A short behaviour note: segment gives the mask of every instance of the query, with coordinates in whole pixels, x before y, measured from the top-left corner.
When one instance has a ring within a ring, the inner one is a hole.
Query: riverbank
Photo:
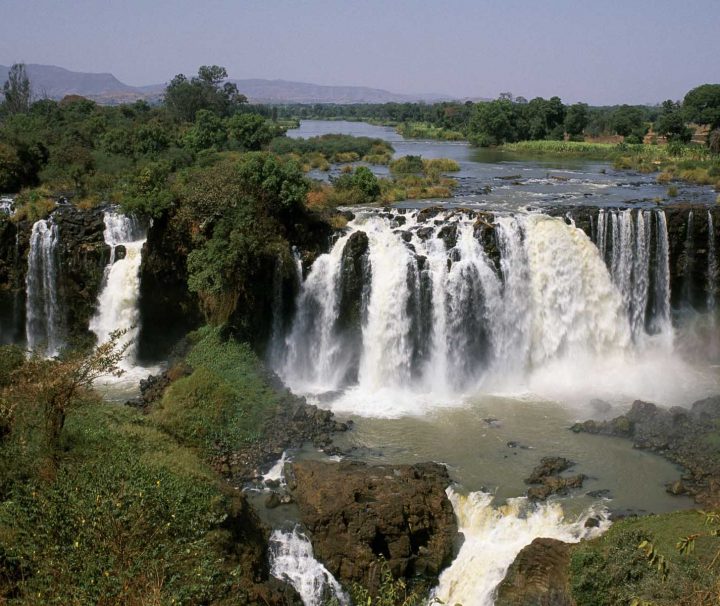
[[[565,141],[524,141],[524,142],[504,144],[497,149],[511,154],[523,154],[552,157],[561,157],[584,158],[612,162],[616,170],[629,170],[644,173],[658,173],[657,182],[663,184],[669,184],[673,181],[682,181],[700,185],[714,185],[716,191],[720,192],[720,157],[711,154],[706,147],[698,145],[677,146],[673,145],[621,144],[594,143]]]

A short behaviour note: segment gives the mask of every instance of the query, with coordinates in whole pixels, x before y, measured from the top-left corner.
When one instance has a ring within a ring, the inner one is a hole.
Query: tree
[[[506,100],[498,100],[490,102],[479,103],[475,106],[475,110],[470,125],[471,139],[477,144],[481,146],[497,145],[506,142],[512,142],[516,140],[515,120],[516,116],[511,102]]]
[[[124,372],[119,366],[131,342],[121,342],[127,331],[114,331],[108,341],[99,345],[89,353],[71,352],[60,358],[50,360],[34,355],[13,370],[10,379],[0,393],[0,397],[9,402],[14,402],[19,413],[38,413],[44,426],[44,437],[48,455],[54,459],[60,454],[60,440],[66,417],[70,408],[83,404],[83,398],[92,387],[95,381],[104,376],[121,376]]]
[[[239,93],[236,85],[228,82],[221,84],[228,76],[225,68],[218,66],[201,66],[198,71],[198,76],[189,79],[183,74],[176,75],[165,90],[164,101],[167,108],[174,117],[182,121],[191,122],[195,120],[197,112],[204,109],[221,116],[231,115],[240,105],[247,102],[247,98]]]
[[[30,82],[26,72],[25,65],[21,63],[17,63],[12,65],[9,71],[7,80],[3,86],[4,101],[2,105],[3,112],[8,114],[25,113],[30,109],[31,93]]]
[[[640,109],[636,107],[627,105],[622,105],[613,112],[611,119],[611,127],[616,133],[624,137],[637,133],[643,129],[643,115]]]
[[[263,117],[257,114],[249,113],[239,113],[230,117],[227,122],[227,126],[230,138],[246,151],[259,151],[269,143],[275,135],[275,129],[267,126]]]
[[[564,124],[566,132],[572,136],[582,135],[589,121],[588,105],[584,103],[578,103],[568,106]]]
[[[720,128],[720,84],[704,84],[689,91],[686,95],[683,102],[683,110],[687,121],[709,126],[711,130]]]
[[[21,187],[23,168],[19,157],[17,151],[13,146],[0,142],[0,192],[15,192]]]
[[[654,125],[654,129],[658,134],[666,137],[668,141],[675,141],[684,143],[688,143],[692,137],[692,130],[686,126],[683,112],[679,103],[675,103],[671,99],[662,103],[663,110],[660,116]]]
[[[189,147],[195,151],[199,151],[212,148],[219,149],[223,146],[227,139],[227,133],[224,124],[220,117],[211,111],[206,109],[201,109],[197,112],[194,124],[186,134],[185,139]]]

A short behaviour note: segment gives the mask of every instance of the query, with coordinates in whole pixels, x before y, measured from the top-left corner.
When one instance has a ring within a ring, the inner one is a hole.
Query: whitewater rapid
[[[499,507],[493,507],[491,494],[474,492],[464,495],[449,487],[447,492],[453,506],[463,540],[458,555],[450,566],[440,576],[438,585],[431,594],[446,604],[461,604],[465,606],[490,606],[494,604],[495,590],[520,551],[537,538],[551,538],[570,543],[598,536],[608,528],[610,523],[605,512],[601,508],[591,509],[579,516],[567,518],[559,501],[533,505],[525,498],[510,499],[507,503]],[[599,521],[595,527],[586,528],[585,521],[594,516]]]

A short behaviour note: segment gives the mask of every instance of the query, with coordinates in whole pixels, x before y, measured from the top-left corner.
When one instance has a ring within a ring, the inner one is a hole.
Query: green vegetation
[[[465,139],[465,135],[460,130],[454,130],[441,126],[437,126],[427,122],[403,122],[396,127],[396,131],[405,138],[428,139],[433,139],[449,141],[459,141]]]
[[[350,596],[354,605],[361,606],[419,606],[427,603],[428,587],[422,585],[409,588],[404,579],[395,579],[391,573],[389,565],[384,559],[379,559],[378,564],[380,579],[377,590],[372,592],[359,584],[355,583],[350,590]],[[433,600],[432,604],[441,602]]]
[[[279,401],[277,395],[266,383],[259,361],[248,345],[239,343],[231,339],[223,340],[220,329],[207,327],[189,336],[193,346],[185,361],[194,369],[189,376],[178,379],[170,386],[158,407],[151,413],[151,418],[163,429],[183,443],[194,447],[209,457],[220,453],[225,454],[235,451],[260,437],[262,428]]]
[[[319,168],[328,171],[330,163],[345,163],[363,161],[372,164],[388,164],[394,151],[390,144],[380,139],[336,134],[328,134],[307,139],[281,137],[275,139],[270,143],[269,150],[276,154],[292,156],[298,159],[305,169]]]
[[[601,538],[581,543],[573,550],[571,562],[571,584],[573,596],[579,606],[613,606],[617,604],[646,603],[658,606],[716,604],[713,600],[720,588],[720,575],[717,567],[718,539],[712,536],[702,512],[691,511],[627,519],[616,522]],[[693,545],[691,556],[687,545],[689,537]]]
[[[265,558],[261,536],[254,536],[256,522],[239,493],[229,489],[207,465],[212,455],[225,448],[233,448],[257,437],[266,412],[275,405],[279,396],[264,382],[259,363],[247,346],[221,339],[219,330],[207,328],[192,336],[193,347],[186,361],[194,366],[191,375],[176,382],[159,407],[147,416],[130,408],[100,401],[91,388],[92,381],[103,374],[119,372],[117,365],[123,350],[119,335],[87,355],[69,351],[61,360],[25,359],[24,352],[13,346],[0,346],[0,602],[14,605],[55,604],[105,604],[132,605],[257,603],[249,595],[256,580],[258,559]]]

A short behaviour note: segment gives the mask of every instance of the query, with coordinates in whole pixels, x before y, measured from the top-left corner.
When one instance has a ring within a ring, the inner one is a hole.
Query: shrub
[[[425,167],[421,156],[407,155],[391,162],[390,165],[390,172],[395,175],[420,174],[424,172]]]
[[[178,380],[170,386],[157,409],[151,415],[157,423],[183,443],[200,449],[208,455],[232,452],[257,439],[266,420],[278,402],[277,396],[264,379],[259,362],[248,345],[238,343],[232,339],[223,340],[219,328],[205,328],[193,336],[196,341],[186,361],[194,370],[190,376]]]

